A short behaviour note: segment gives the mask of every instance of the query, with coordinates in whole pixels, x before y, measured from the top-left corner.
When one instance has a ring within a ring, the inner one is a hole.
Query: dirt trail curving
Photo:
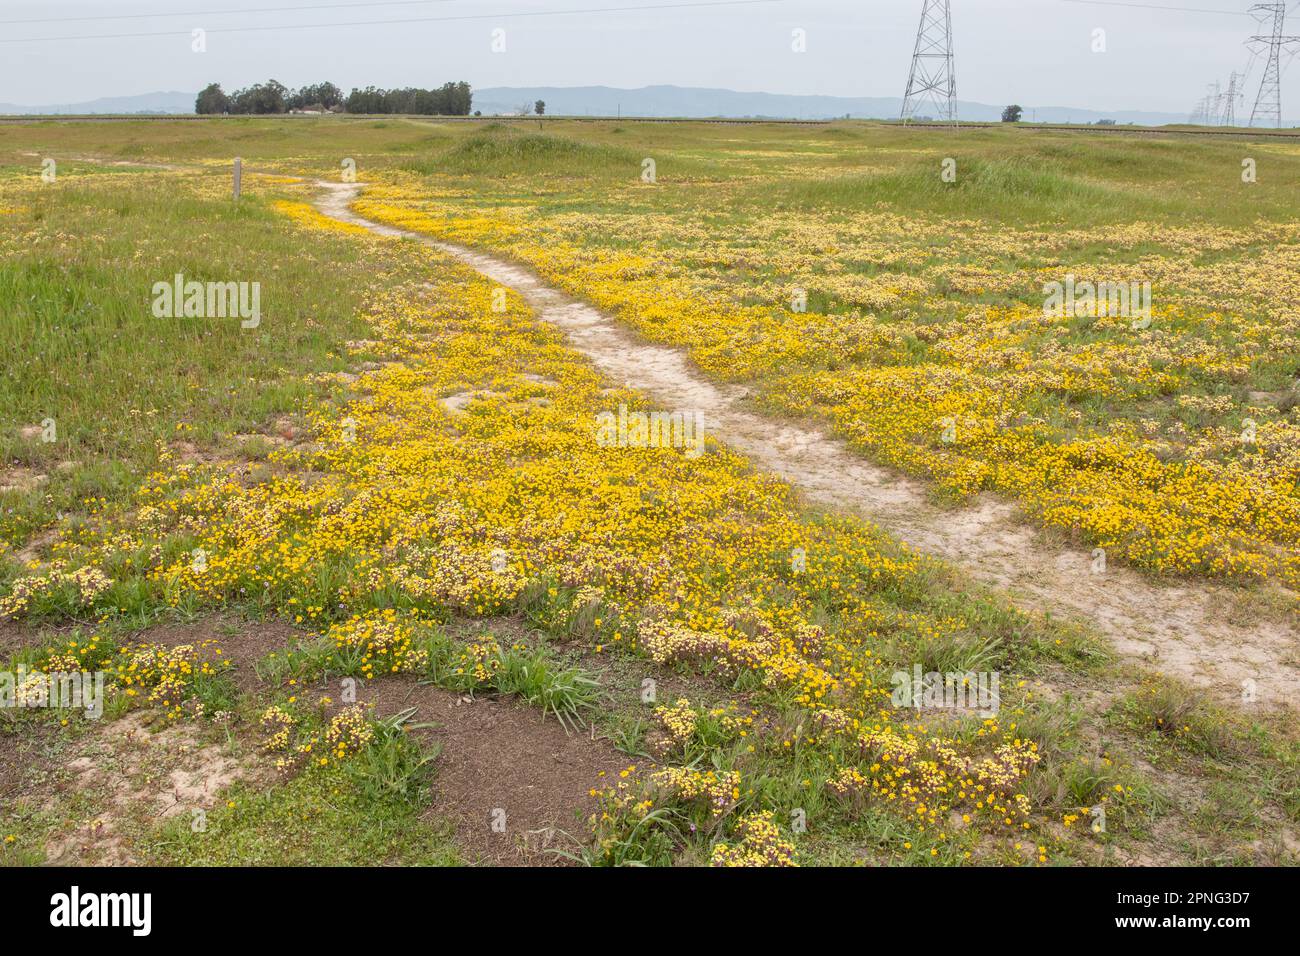
[[[550,287],[527,268],[482,252],[368,220],[349,209],[364,184],[321,183],[320,212],[387,236],[413,238],[456,258],[489,278],[519,292],[541,320],[562,328],[571,343],[613,380],[650,393],[668,409],[700,410],[708,432],[800,489],[809,502],[858,513],[919,550],[942,558],[978,581],[1000,588],[1021,606],[1086,621],[1110,639],[1118,652],[1203,687],[1222,701],[1248,701],[1246,687],[1253,691],[1258,707],[1300,706],[1300,630],[1280,619],[1283,613],[1259,605],[1268,599],[1227,585],[1202,582],[1164,584],[1130,569],[1112,566],[1095,574],[1090,551],[1051,544],[1008,502],[986,495],[968,508],[950,509],[934,504],[922,483],[871,463],[827,433],[813,427],[785,424],[744,408],[745,388],[708,382],[679,350],[640,341],[613,318]]]

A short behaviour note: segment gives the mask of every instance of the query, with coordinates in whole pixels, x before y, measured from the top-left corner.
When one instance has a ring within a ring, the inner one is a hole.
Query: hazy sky
[[[781,0],[725,6],[672,6],[689,0],[410,0],[399,3],[333,0],[0,0],[0,102],[40,105],[166,90],[192,91],[217,80],[228,90],[273,76],[290,87],[326,79],[342,86],[431,86],[465,78],[473,87],[679,84],[753,91],[899,97],[903,91],[922,0]],[[1259,30],[1251,16],[1045,0],[951,0],[959,98],[984,102],[1189,112],[1211,82],[1245,66],[1250,56],[1242,41]],[[1142,0],[1150,4],[1244,12],[1243,0]],[[1299,68],[1283,76],[1283,108],[1300,96]],[[141,33],[167,35],[37,41],[32,38]],[[1300,0],[1290,0],[1288,33],[1300,34]],[[422,19],[426,22],[316,27],[312,24]],[[806,30],[807,52],[791,52],[791,30]],[[206,28],[206,52],[193,52],[190,30]],[[505,30],[505,52],[492,52],[492,30]],[[599,8],[662,5],[665,9],[597,12]],[[1097,28],[1105,30],[1105,52],[1092,52]],[[508,16],[562,10],[589,11],[572,15]],[[247,32],[221,32],[246,27],[273,28]],[[1256,62],[1251,77],[1257,85],[1262,66]],[[123,17],[79,21],[74,17]]]

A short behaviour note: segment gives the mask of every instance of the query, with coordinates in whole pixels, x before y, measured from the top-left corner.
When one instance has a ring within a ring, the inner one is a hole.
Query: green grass
[[[239,202],[179,195],[189,190],[154,172],[82,177],[75,168],[63,171],[55,184],[21,194],[34,236],[4,231],[16,216],[0,216],[0,305],[6,316],[0,333],[0,458],[47,479],[25,491],[1,493],[0,536],[17,549],[59,512],[83,511],[85,499],[119,500],[157,460],[159,445],[181,441],[207,446],[230,434],[264,428],[275,415],[293,411],[311,391],[302,374],[344,368],[341,343],[365,333],[355,314],[362,287],[358,244],[327,235],[308,237],[255,196]],[[239,319],[154,318],[151,286],[180,272],[189,280],[260,282],[262,322],[257,329],[242,328]],[[48,435],[23,436],[22,429],[53,423]],[[16,169],[0,167],[0,177],[17,175]]]
[[[943,181],[942,157],[881,174],[852,175],[818,181],[796,180],[770,198],[788,207],[842,210],[869,209],[881,204],[899,211],[923,211],[942,216],[982,218],[1020,223],[1027,220],[1094,221],[1131,214],[1136,192],[1073,177],[1040,160],[954,159],[954,182]]]
[[[544,126],[360,120],[324,116],[319,121],[236,120],[190,124],[31,124],[0,129],[0,181],[20,187],[10,201],[26,210],[1,217],[0,305],[7,315],[0,341],[0,456],[22,469],[29,486],[1,494],[0,535],[18,550],[58,512],[80,511],[87,498],[119,499],[152,464],[158,441],[212,442],[221,434],[252,431],[301,402],[307,389],[296,373],[341,368],[340,343],[363,335],[353,319],[362,284],[355,240],[304,234],[267,208],[276,190],[249,181],[239,205],[225,199],[227,171],[219,167],[206,176],[207,200],[168,184],[178,174],[92,163],[77,157],[183,164],[242,155],[249,165],[336,177],[343,157],[355,159],[361,175],[386,166],[464,188],[478,203],[535,203],[542,215],[567,211],[707,217],[731,231],[771,209],[894,210],[913,215],[1066,226],[1149,220],[1174,224],[1234,225],[1292,215],[1300,183],[1300,156],[1290,142],[1122,137],[1010,129],[971,129],[959,134],[852,123],[825,127],[658,125],[546,121]],[[265,321],[256,331],[219,321],[154,319],[148,307],[150,286],[179,272],[200,280],[261,281]],[[1290,381],[1297,371],[1281,356],[1260,372],[1260,388]],[[60,181],[36,190],[39,160],[25,153],[60,159]],[[1260,183],[1242,190],[1239,161],[1249,152],[1261,165]],[[639,189],[642,158],[658,164],[660,189]],[[47,420],[55,422],[56,442],[18,434]],[[940,181],[940,162],[951,154],[957,161],[957,182]],[[1151,402],[1140,401],[1126,414],[1152,415]],[[600,240],[616,248],[629,240],[612,234]],[[720,279],[745,282],[747,274],[731,271]],[[1114,418],[1110,405],[1088,419]],[[919,342],[915,364],[933,350]]]
[[[535,205],[537,217],[577,211],[623,216],[632,228],[590,232],[582,240],[603,248],[640,250],[647,240],[634,226],[643,214],[674,217],[724,242],[743,246],[746,232],[770,214],[830,209],[850,224],[882,210],[923,225],[937,219],[975,219],[990,229],[1090,227],[1098,234],[1075,251],[1081,261],[1109,262],[1104,227],[1111,223],[1232,225],[1295,218],[1300,155],[1292,143],[1150,139],[1004,129],[940,132],[852,123],[819,128],[546,122],[543,127],[325,118],[300,122],[252,119],[192,124],[33,124],[0,128],[0,225],[0,458],[50,478],[32,490],[0,493],[0,535],[16,547],[62,512],[90,532],[98,521],[86,498],[118,504],[157,460],[158,445],[183,440],[207,448],[296,408],[311,393],[303,374],[344,368],[343,342],[369,334],[354,318],[373,262],[356,238],[304,232],[270,210],[281,188],[250,177],[238,206],[226,198],[228,168],[193,175],[112,167],[61,158],[58,184],[33,189],[36,166],[23,153],[184,163],[242,155],[251,167],[336,177],[342,157],[356,158],[361,178],[385,167],[414,175],[455,205]],[[1072,705],[1032,705],[1016,718],[1045,754],[1028,785],[1036,802],[1063,813],[1107,798],[1109,831],[1116,840],[1147,839],[1158,822],[1177,816],[1199,833],[1221,818],[1243,834],[1266,831],[1275,807],[1296,821],[1295,753],[1284,733],[1253,736],[1173,688],[1149,697],[1125,694],[1105,722]],[[401,714],[382,724],[375,744],[346,769],[301,775],[266,790],[241,784],[198,834],[178,820],[145,842],[148,860],[163,863],[455,863],[449,834],[417,814],[431,760],[404,732]],[[1025,618],[992,596],[973,596],[937,569],[881,594],[886,662],[942,671],[1004,668],[1004,708],[1013,673],[1109,686],[1129,679],[1108,667],[1106,650],[1078,628]],[[891,814],[833,802],[823,795],[832,763],[809,748],[749,750],[706,716],[677,758],[743,772],[755,785],[736,811],[771,806],[805,811],[811,830],[798,839],[805,862],[960,863],[976,837],[941,841]],[[501,669],[487,686],[455,673],[463,643],[434,628],[424,638],[430,665],[419,677],[452,690],[514,694],[571,727],[592,720],[617,748],[639,763],[650,749],[654,723],[636,691],[647,662],[634,658],[632,682],[605,690],[587,664],[540,642],[503,651]],[[179,271],[195,279],[246,279],[263,285],[261,328],[151,317],[149,288]],[[716,831],[676,809],[620,833],[609,854],[574,853],[586,862],[656,863],[705,861]],[[544,583],[516,608],[558,640],[590,645],[609,639],[598,607],[574,608],[569,588],[548,599]],[[680,666],[661,677],[685,682],[696,705],[723,685],[793,735],[791,703],[747,674],[730,682]],[[889,315],[908,335],[851,357],[860,364],[926,361],[944,332],[946,312],[920,316]],[[318,641],[258,663],[264,680],[360,673],[360,661]],[[121,627],[149,623],[159,599],[125,567],[111,568]],[[1183,808],[1135,767],[1135,753],[1176,768],[1208,795],[1201,810]],[[857,275],[922,274],[931,263],[962,263],[962,251],[901,237],[899,249],[916,245],[926,264],[853,261]],[[905,620],[911,612],[964,618],[968,629],[955,643],[915,639]],[[1089,422],[1156,414],[1161,395],[1083,404]],[[775,270],[700,267],[734,292],[779,276]],[[1282,355],[1252,375],[1278,389],[1288,382],[1294,360]],[[828,630],[862,638],[831,594],[822,609]],[[23,439],[18,430],[49,417],[57,422],[57,442]],[[229,682],[203,688],[209,712],[233,706]],[[1243,192],[1238,178],[1242,155],[1259,158],[1261,182]],[[335,593],[349,568],[327,568],[316,603]],[[1028,252],[997,264],[1014,273],[1045,264]],[[655,158],[660,185],[644,189],[638,178],[644,157]],[[256,439],[241,450],[244,462],[262,463],[272,446]],[[1080,834],[1064,852],[1086,859],[1094,838]],[[957,158],[957,182],[941,181],[940,161]],[[1070,341],[1105,338],[1081,322]],[[69,608],[56,602],[36,615],[64,619]],[[1052,396],[1039,396],[1029,411],[1051,414]],[[0,561],[0,586],[18,572]],[[967,301],[954,294],[950,310],[958,318]]]
[[[474,131],[470,136],[461,138],[435,158],[402,163],[403,168],[420,173],[448,173],[478,176],[521,175],[561,175],[575,178],[593,176],[610,177],[623,176],[638,169],[642,158],[627,148],[583,143],[568,137],[520,130],[502,125],[493,124]]]
[[[362,783],[348,770],[306,773],[263,793],[239,784],[224,796],[233,807],[223,806],[207,814],[206,829],[195,833],[188,818],[170,823],[163,831],[142,843],[142,861],[154,865],[219,866],[312,866],[457,865],[460,860],[447,828],[421,819],[419,806],[397,799],[375,799],[365,793]]]
[[[502,649],[499,668],[485,681],[480,681],[463,667],[462,655],[468,642],[451,638],[441,626],[419,624],[414,646],[425,654],[428,662],[417,677],[439,687],[462,693],[491,693],[517,697],[555,719],[569,732],[586,723],[603,699],[600,680],[581,667],[564,665],[544,646],[513,645]],[[286,652],[276,652],[256,663],[257,674],[265,681],[276,686],[291,678],[310,680],[341,676],[364,677],[364,649],[337,646],[331,639],[324,637],[301,642]],[[486,631],[475,640],[490,636]]]
[[[513,649],[503,655],[502,668],[493,681],[501,694],[517,695],[530,705],[540,708],[544,715],[552,716],[570,731],[583,723],[596,707],[602,694],[600,682],[578,667],[560,667],[541,649]]]

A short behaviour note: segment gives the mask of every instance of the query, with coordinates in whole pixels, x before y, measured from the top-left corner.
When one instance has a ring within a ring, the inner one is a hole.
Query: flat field
[[[279,863],[904,864],[1295,863],[1300,809],[1296,709],[1300,683],[1300,138],[889,126],[536,121],[516,124],[333,118],[26,124],[0,126],[0,662],[20,703],[55,694],[60,674],[104,674],[103,715],[72,706],[0,708],[0,863]],[[158,305],[175,282],[256,284],[256,315]],[[639,413],[671,414],[678,430],[637,435]],[[1129,297],[1088,308],[1088,290],[1111,288]],[[233,157],[243,158],[242,198],[230,196]],[[1069,289],[1074,308],[1052,309],[1053,290]]]

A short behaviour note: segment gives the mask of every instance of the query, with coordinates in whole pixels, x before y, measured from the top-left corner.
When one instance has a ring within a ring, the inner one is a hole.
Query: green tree
[[[320,84],[306,85],[295,91],[286,98],[286,104],[289,109],[302,109],[319,108],[328,110],[342,103],[344,99],[340,89],[328,81]]]
[[[344,102],[345,110],[350,113],[384,114],[389,113],[427,115],[469,115],[472,99],[472,92],[468,82],[448,82],[438,89],[411,88],[387,90],[371,87],[363,89],[353,89]]]
[[[1022,106],[1012,104],[1006,107],[1003,111],[1001,117],[1002,122],[1011,123],[1020,122],[1023,112]]]
[[[287,112],[286,97],[289,92],[286,87],[273,79],[264,84],[257,84],[232,94],[230,112],[241,114],[275,114]]]
[[[545,102],[539,98],[534,105],[534,112],[538,115],[544,115],[545,111]]]
[[[200,114],[222,114],[230,111],[230,99],[224,92],[218,83],[211,83],[200,92],[196,98],[195,113]]]

